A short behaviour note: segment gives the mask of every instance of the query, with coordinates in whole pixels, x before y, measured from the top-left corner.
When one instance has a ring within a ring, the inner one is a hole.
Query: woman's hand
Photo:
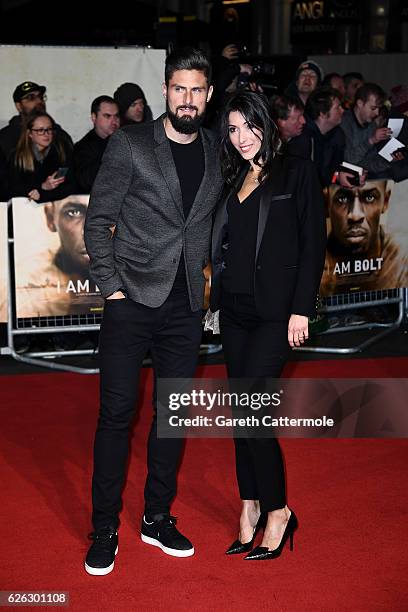
[[[308,339],[308,317],[302,315],[292,314],[290,317],[288,325],[288,341],[291,347],[300,346],[302,345],[304,341]]]
[[[40,195],[38,190],[36,189],[32,189],[28,194],[28,198],[33,200],[37,201],[40,199]]]
[[[54,189],[59,186],[59,185],[65,181],[65,177],[56,178],[57,172],[56,170],[53,174],[47,177],[46,181],[43,182],[41,186],[43,190],[50,190]]]

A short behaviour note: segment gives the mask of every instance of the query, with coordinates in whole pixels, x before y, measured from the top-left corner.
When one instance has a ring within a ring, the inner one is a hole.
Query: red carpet
[[[236,536],[239,507],[234,476],[232,444],[230,440],[188,440],[179,480],[179,493],[172,512],[180,518],[180,528],[193,540],[197,553],[190,559],[174,559],[139,541],[138,528],[143,505],[143,486],[145,475],[145,441],[150,421],[151,374],[146,371],[145,400],[133,435],[131,463],[125,492],[118,555],[114,572],[106,577],[89,577],[82,568],[87,546],[86,535],[90,530],[90,500],[91,452],[97,412],[98,378],[62,373],[0,377],[0,401],[1,427],[0,438],[2,495],[0,589],[70,591],[70,610],[113,611],[175,611],[267,610],[283,612],[312,611],[406,611],[408,582],[407,521],[408,497],[406,483],[408,444],[407,440],[282,440],[288,472],[289,502],[297,512],[300,524],[293,554],[286,547],[279,560],[249,563],[222,554]],[[407,375],[408,358],[301,362],[288,364],[287,376],[387,377]],[[222,367],[201,368],[203,376],[221,376]]]

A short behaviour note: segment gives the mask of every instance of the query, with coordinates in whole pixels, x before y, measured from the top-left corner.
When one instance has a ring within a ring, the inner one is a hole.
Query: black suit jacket
[[[101,164],[103,155],[107,146],[109,138],[104,139],[97,135],[93,128],[79,141],[74,145],[73,156],[73,170],[75,179],[78,189],[78,193],[90,193]]]
[[[317,296],[325,258],[326,226],[322,190],[312,161],[295,158],[283,158],[279,155],[274,162],[272,172],[262,192],[258,220],[254,277],[254,293],[257,310],[261,317],[270,320],[286,320],[292,313],[311,317],[315,315]],[[214,223],[212,245],[212,281],[210,307],[213,312],[220,307],[221,276],[225,263],[223,254],[228,246],[228,220],[227,209],[229,194],[219,202]],[[242,172],[237,181],[237,186],[242,178]]]

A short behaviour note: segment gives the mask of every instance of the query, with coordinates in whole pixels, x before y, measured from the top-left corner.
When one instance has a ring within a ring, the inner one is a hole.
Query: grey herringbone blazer
[[[188,290],[192,310],[202,309],[204,286],[203,268],[208,261],[212,215],[222,184],[214,134],[204,129],[200,129],[205,159],[205,173],[188,217],[184,218],[181,190],[169,142],[164,130],[163,116],[152,122],[135,126],[129,126],[116,132],[110,139],[98,174],[92,190],[85,226],[85,241],[90,260],[90,271],[103,296],[108,296],[120,288],[124,289],[130,299],[150,307],[159,307],[167,298],[173,285],[182,249],[185,257]],[[113,235],[111,229],[114,225],[115,229]]]

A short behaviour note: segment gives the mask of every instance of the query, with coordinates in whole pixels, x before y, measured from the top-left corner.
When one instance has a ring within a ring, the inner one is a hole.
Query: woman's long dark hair
[[[267,98],[263,95],[255,92],[242,90],[230,95],[221,113],[221,123],[220,127],[221,133],[220,155],[222,175],[228,184],[232,185],[240,170],[243,160],[241,156],[230,141],[229,128],[229,116],[231,112],[237,111],[241,113],[247,122],[250,128],[256,128],[262,131],[263,136],[260,149],[253,159],[254,163],[260,165],[262,169],[259,175],[259,181],[263,180],[269,175],[273,160],[280,147],[280,141],[278,129],[270,115],[270,108]]]

